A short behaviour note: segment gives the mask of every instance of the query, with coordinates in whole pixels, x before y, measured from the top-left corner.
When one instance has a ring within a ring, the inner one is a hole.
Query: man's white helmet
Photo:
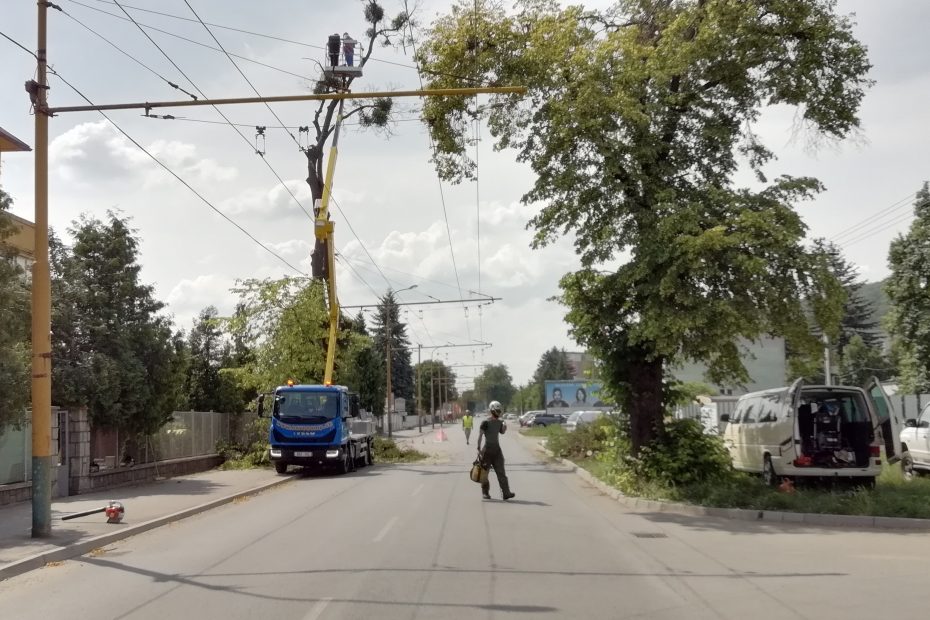
[[[501,403],[497,401],[492,401],[489,405],[489,409],[492,413],[493,412],[501,413],[502,409]]]

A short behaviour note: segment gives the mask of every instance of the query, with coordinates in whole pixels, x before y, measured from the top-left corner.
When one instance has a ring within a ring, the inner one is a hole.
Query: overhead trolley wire
[[[194,100],[199,99],[194,95],[162,75],[158,72],[131,54],[121,48],[109,39],[66,11],[56,6],[59,11],[93,34],[107,43],[122,54],[154,75],[166,83],[171,87],[189,96]]]
[[[895,212],[910,206],[908,202],[916,196],[917,192],[912,192],[911,194],[897,201],[888,207],[880,210],[873,215],[848,228],[844,229],[833,236],[834,241],[844,237],[857,234],[859,230],[872,224],[876,223],[880,220],[885,218]]]
[[[223,53],[223,51],[207,44],[189,38],[136,20],[136,23],[148,29],[219,53]],[[265,67],[269,69],[312,82],[317,80],[311,77],[292,72],[285,69],[230,52],[230,55],[238,59]],[[134,21],[122,15],[120,15],[82,3],[77,0],[67,0],[73,3],[86,8],[114,18],[129,22]],[[130,8],[136,8],[129,5],[124,5]],[[115,4],[115,2],[107,2],[107,4]]]
[[[457,267],[450,225],[442,182],[437,173],[437,179],[440,193],[442,209],[445,221],[448,240],[453,268],[460,297],[463,297],[459,273]],[[415,37],[412,25],[408,23],[407,26],[410,32],[410,40],[415,59],[417,54]],[[419,60],[415,60],[418,78],[422,90],[424,86]],[[436,153],[436,146],[431,132],[427,132],[431,149],[434,157]],[[468,318],[467,308],[463,303],[463,308],[465,312],[466,326],[468,334],[468,339],[471,340],[470,325]],[[409,16],[409,9],[407,0],[404,0],[404,10]]]
[[[206,22],[206,25],[231,31],[308,48],[325,51],[326,47],[322,45],[308,43],[287,38],[214,23]],[[183,16],[130,5],[123,3],[127,7],[139,11],[183,21],[194,22],[197,20]],[[389,60],[370,57],[370,61],[415,70],[419,70],[417,66]],[[103,10],[86,4],[77,0],[68,0],[92,10],[114,15]],[[471,78],[444,73],[427,71],[429,73],[437,75],[446,75],[471,82]],[[111,5],[116,4],[115,0],[92,0],[98,3]]]
[[[242,70],[226,49],[222,45],[214,34],[188,1],[184,0],[185,3],[200,23],[223,52],[239,73],[252,89],[257,97],[262,97],[262,95]],[[284,123],[267,102],[263,102],[265,106],[283,128]],[[296,137],[292,133],[288,132],[293,141],[297,144],[298,148],[302,150],[301,144]]]
[[[129,19],[175,68],[193,87],[204,99],[209,99],[204,93],[193,81],[145,30],[119,3],[114,1],[114,2],[126,15]],[[314,219],[288,186],[275,169],[259,150],[255,149],[256,154],[258,154],[264,163],[302,211],[312,222]],[[212,104],[213,109],[223,118],[251,149],[254,149],[255,145],[241,132],[239,128],[235,127],[227,116],[222,111],[218,106]]]
[[[188,189],[213,211],[235,227],[257,245],[299,275],[306,277],[308,275],[276,252],[260,241],[241,225],[218,208],[202,194],[166,164],[159,159],[128,133],[108,115],[100,109],[99,113],[118,131],[135,146]],[[96,105],[90,99],[53,68],[49,67],[48,71],[72,90],[89,105]]]

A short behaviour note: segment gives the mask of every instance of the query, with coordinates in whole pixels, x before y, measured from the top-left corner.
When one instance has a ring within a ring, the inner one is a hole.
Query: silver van
[[[899,438],[904,425],[878,381],[874,380],[864,388],[849,386],[807,386],[799,379],[791,386],[747,394],[740,398],[733,414],[721,416],[721,422],[728,422],[723,437],[735,469],[753,473],[761,473],[766,484],[774,486],[786,477],[849,478],[870,485],[881,471],[883,453],[888,463],[895,463],[902,458],[902,449]]]

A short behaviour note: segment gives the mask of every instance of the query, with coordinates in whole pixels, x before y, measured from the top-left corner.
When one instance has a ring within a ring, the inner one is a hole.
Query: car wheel
[[[777,476],[770,456],[766,455],[764,458],[763,470],[762,475],[764,484],[769,487],[775,487],[778,483],[778,476]]]
[[[276,473],[281,474],[286,474],[288,467],[288,463],[281,461],[275,461],[274,465]]]
[[[914,467],[914,462],[913,457],[908,453],[910,452],[905,451],[902,456],[901,462],[902,466],[902,470],[904,475],[906,479],[914,478],[917,474],[917,473]]]

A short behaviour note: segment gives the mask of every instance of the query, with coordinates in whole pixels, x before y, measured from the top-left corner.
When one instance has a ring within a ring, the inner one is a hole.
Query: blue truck
[[[370,423],[359,420],[360,414],[358,395],[350,392],[345,386],[325,385],[297,385],[290,382],[273,390],[269,434],[271,459],[278,474],[286,474],[289,465],[303,466],[312,470],[331,470],[347,473],[373,463],[373,430]],[[265,394],[258,397],[258,416],[265,417]]]

